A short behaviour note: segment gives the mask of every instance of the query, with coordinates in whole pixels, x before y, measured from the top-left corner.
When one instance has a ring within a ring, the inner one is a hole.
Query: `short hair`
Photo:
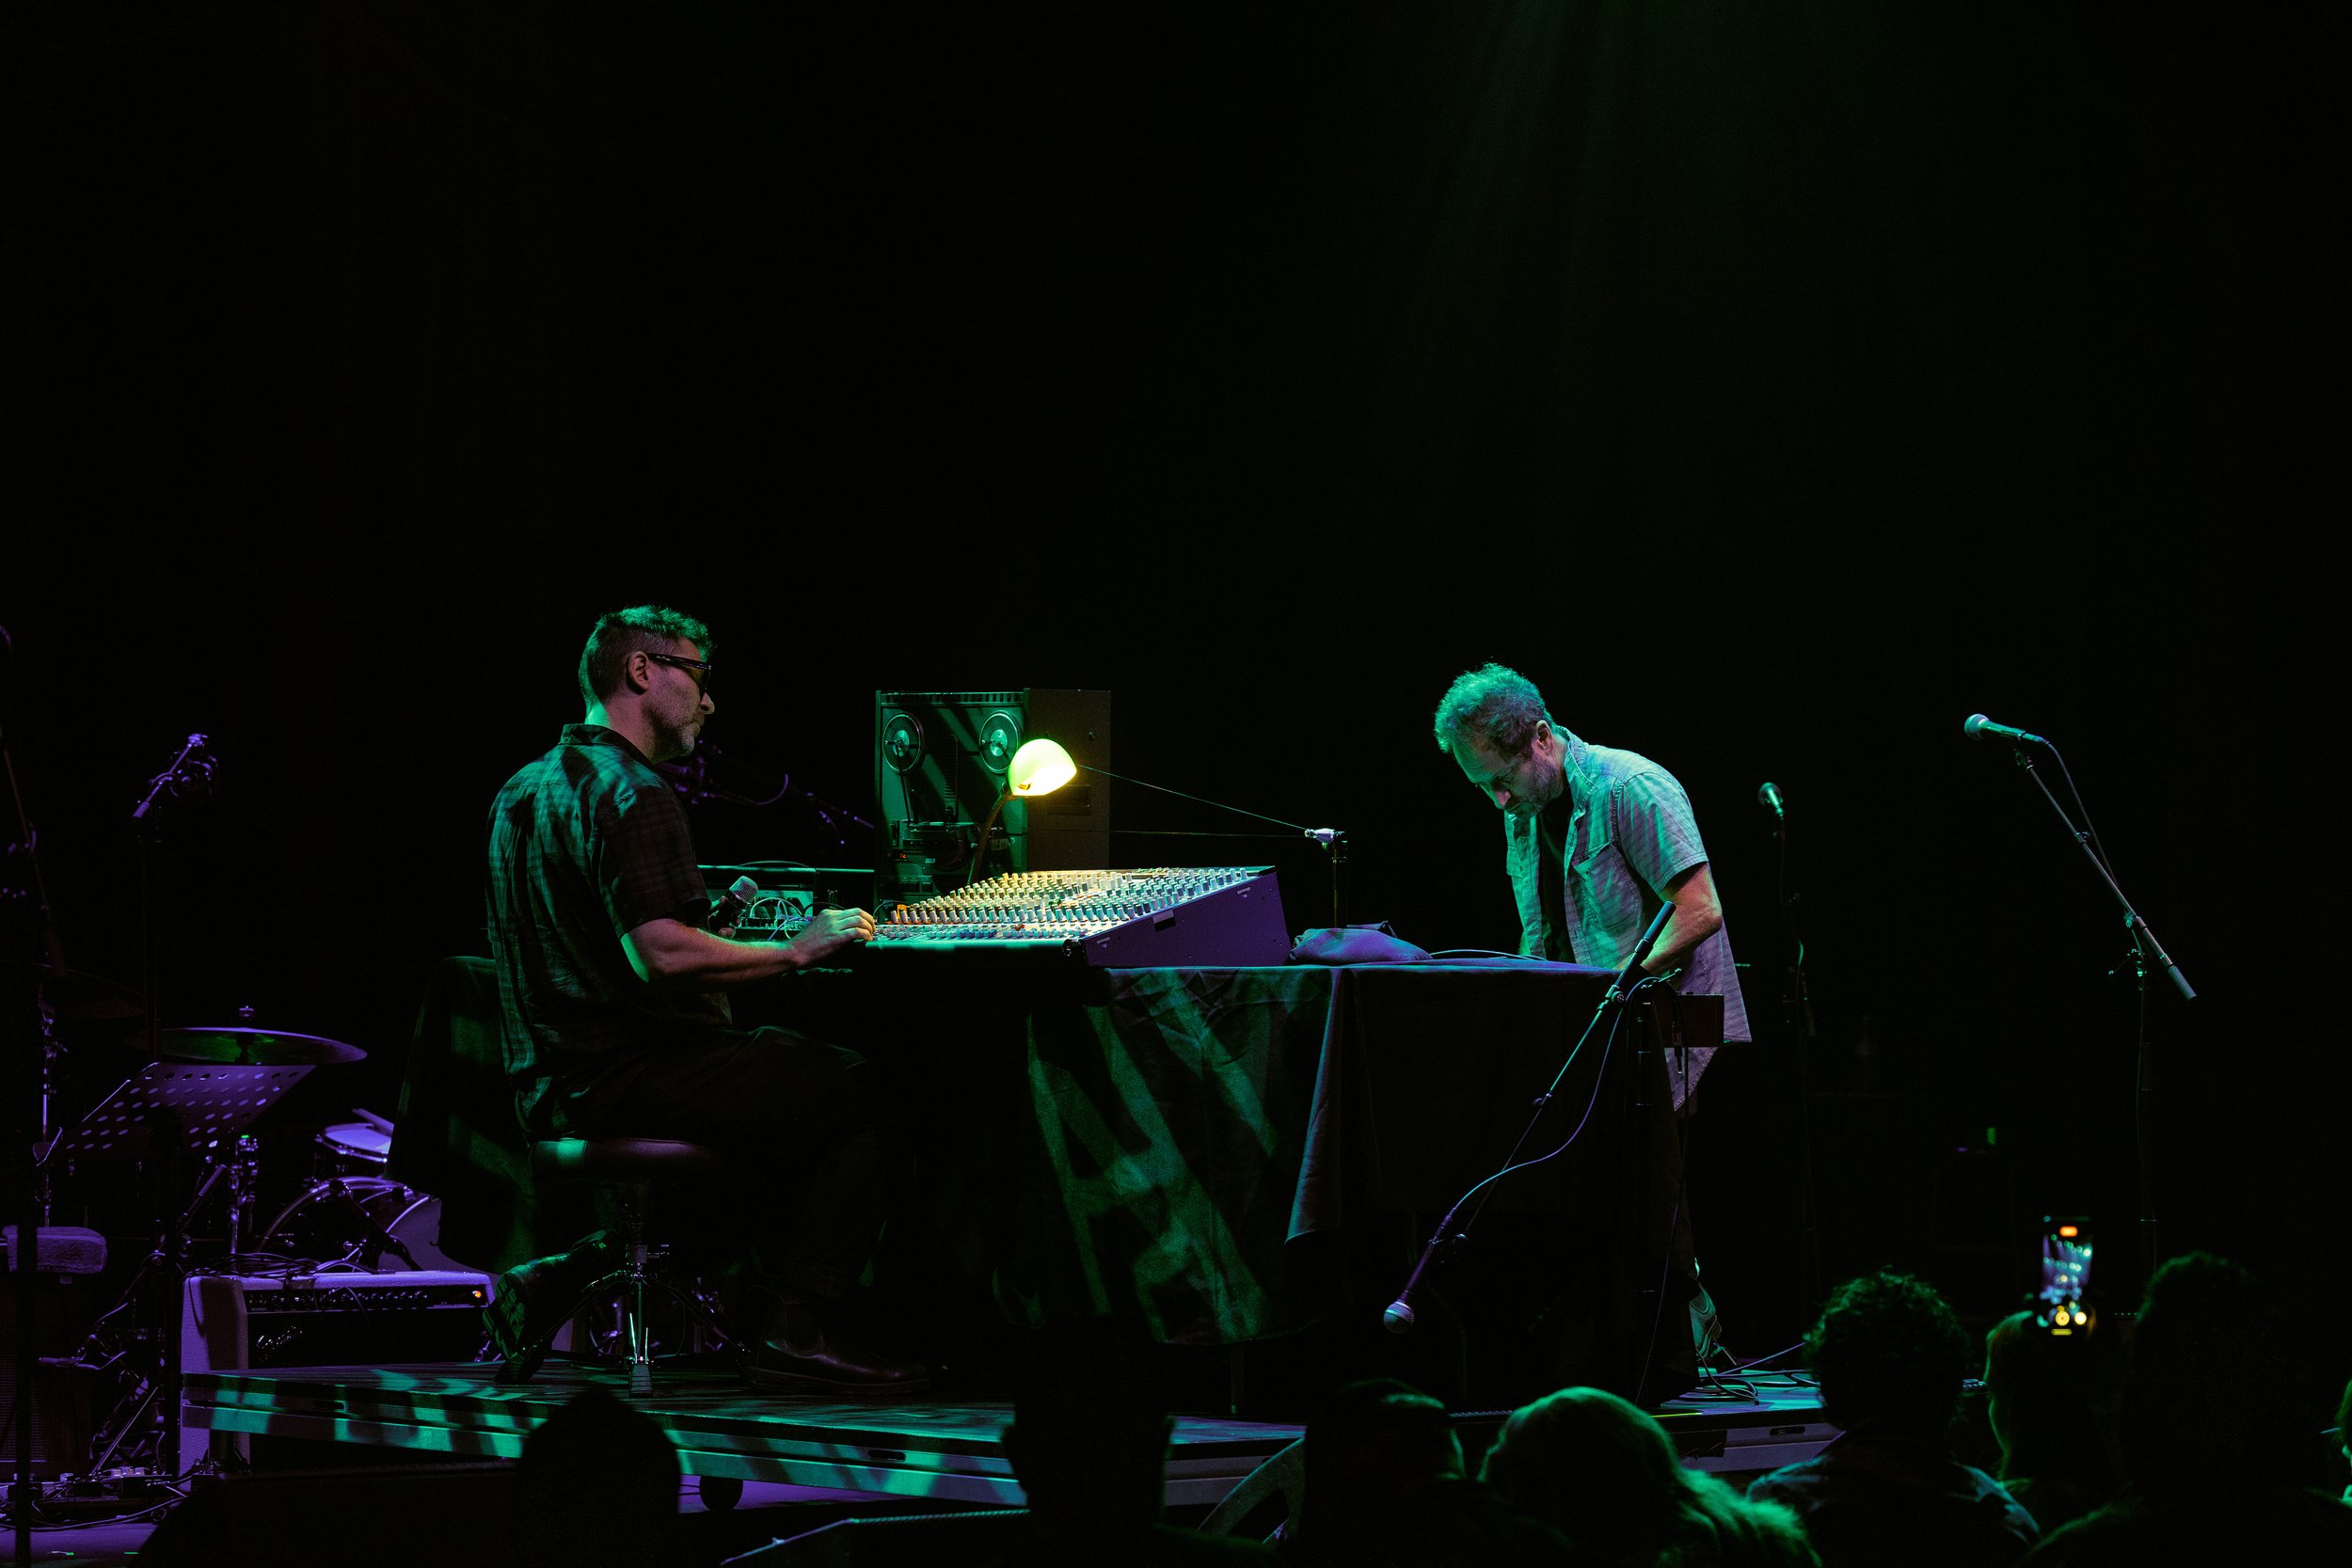
[[[592,706],[619,689],[626,663],[635,652],[666,652],[672,642],[691,641],[699,647],[705,660],[712,657],[713,644],[707,625],[681,611],[660,605],[643,605],[611,611],[600,617],[585,643],[578,668],[578,680],[584,705]]]
[[[1847,1424],[1863,1419],[1878,1419],[1903,1430],[1942,1438],[1956,1413],[1963,1383],[1970,1371],[1975,1346],[1951,1308],[1931,1286],[1910,1274],[1883,1270],[1846,1282],[1832,1292],[1807,1338],[1808,1361],[1834,1418]]]
[[[1549,719],[1542,698],[1534,684],[1512,669],[1492,662],[1455,677],[1438,705],[1433,725],[1438,750],[1451,754],[1457,740],[1467,737],[1482,743],[1502,756],[1517,755],[1531,745],[1536,724]]]

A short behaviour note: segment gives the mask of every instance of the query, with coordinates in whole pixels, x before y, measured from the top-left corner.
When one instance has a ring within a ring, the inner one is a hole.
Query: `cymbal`
[[[243,1028],[179,1028],[160,1031],[160,1054],[171,1061],[261,1065],[325,1065],[363,1060],[367,1053],[359,1047],[320,1037]]]
[[[47,1006],[57,1017],[83,1022],[109,1022],[139,1019],[145,1015],[145,999],[135,988],[105,977],[82,972],[55,970],[42,966],[39,984]]]

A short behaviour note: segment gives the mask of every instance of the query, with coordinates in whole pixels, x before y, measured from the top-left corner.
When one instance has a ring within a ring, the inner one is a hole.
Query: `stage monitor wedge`
[[[881,691],[876,692],[876,796],[882,809],[878,898],[886,902],[920,898],[963,883],[979,831],[1004,786],[1005,768],[1023,742],[1041,736],[1060,742],[1083,770],[1074,781],[1050,795],[1008,802],[999,816],[985,867],[991,872],[1089,868],[1108,863],[1111,780],[1083,769],[1111,767],[1109,690],[1034,688],[984,690]]]

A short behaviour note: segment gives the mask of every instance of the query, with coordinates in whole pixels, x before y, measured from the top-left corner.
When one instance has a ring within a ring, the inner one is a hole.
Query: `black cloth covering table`
[[[1496,960],[1208,970],[1081,970],[948,958],[934,965],[870,960],[736,994],[739,1022],[787,1026],[860,1050],[890,1076],[918,1150],[878,1265],[877,1291],[918,1297],[930,1310],[1033,1323],[1072,1316],[1139,1313],[1168,1342],[1228,1344],[1288,1335],[1340,1305],[1327,1251],[1378,1236],[1366,1277],[1391,1291],[1411,1260],[1409,1214],[1422,1234],[1460,1194],[1499,1165],[1608,988],[1607,973],[1570,964]],[[1573,1270],[1595,1298],[1571,1311],[1624,1317],[1623,1287],[1661,1260],[1678,1200],[1662,1064],[1639,1021],[1595,1031],[1522,1158],[1546,1152],[1584,1124],[1568,1152],[1491,1187],[1486,1213],[1556,1216],[1525,1273],[1607,1255],[1622,1267]],[[490,1270],[571,1241],[534,1221],[515,1179],[512,1097],[495,1089],[497,1008],[484,1006],[473,960],[450,960],[421,1016],[393,1170],[444,1198],[443,1249]]]
[[[1337,1274],[1318,1252],[1375,1234],[1375,1216],[1420,1215],[1424,1229],[1468,1188],[1500,1165],[1607,989],[1606,972],[1549,962],[1431,962],[1211,970],[1024,971],[952,961],[930,973],[901,965],[813,974],[772,991],[778,1022],[851,1045],[892,1068],[912,1110],[922,1164],[912,1196],[927,1294],[993,1307],[1014,1322],[1137,1312],[1168,1342],[1232,1343],[1290,1334],[1334,1307]],[[1524,1159],[1558,1146],[1592,1109],[1571,1151],[1489,1189],[1489,1214],[1550,1214],[1558,1252],[1661,1259],[1678,1196],[1662,1061],[1636,1024],[1613,1037],[1605,1022],[1565,1079]],[[1656,1079],[1645,1101],[1632,1092],[1638,1057]],[[1381,1227],[1379,1275],[1403,1228]]]

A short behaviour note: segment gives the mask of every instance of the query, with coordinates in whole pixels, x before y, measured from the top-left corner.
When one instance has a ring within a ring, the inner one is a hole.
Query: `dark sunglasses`
[[[711,667],[711,661],[688,658],[682,656],[660,653],[648,653],[647,657],[653,661],[691,672],[696,681],[698,693],[706,691]]]

